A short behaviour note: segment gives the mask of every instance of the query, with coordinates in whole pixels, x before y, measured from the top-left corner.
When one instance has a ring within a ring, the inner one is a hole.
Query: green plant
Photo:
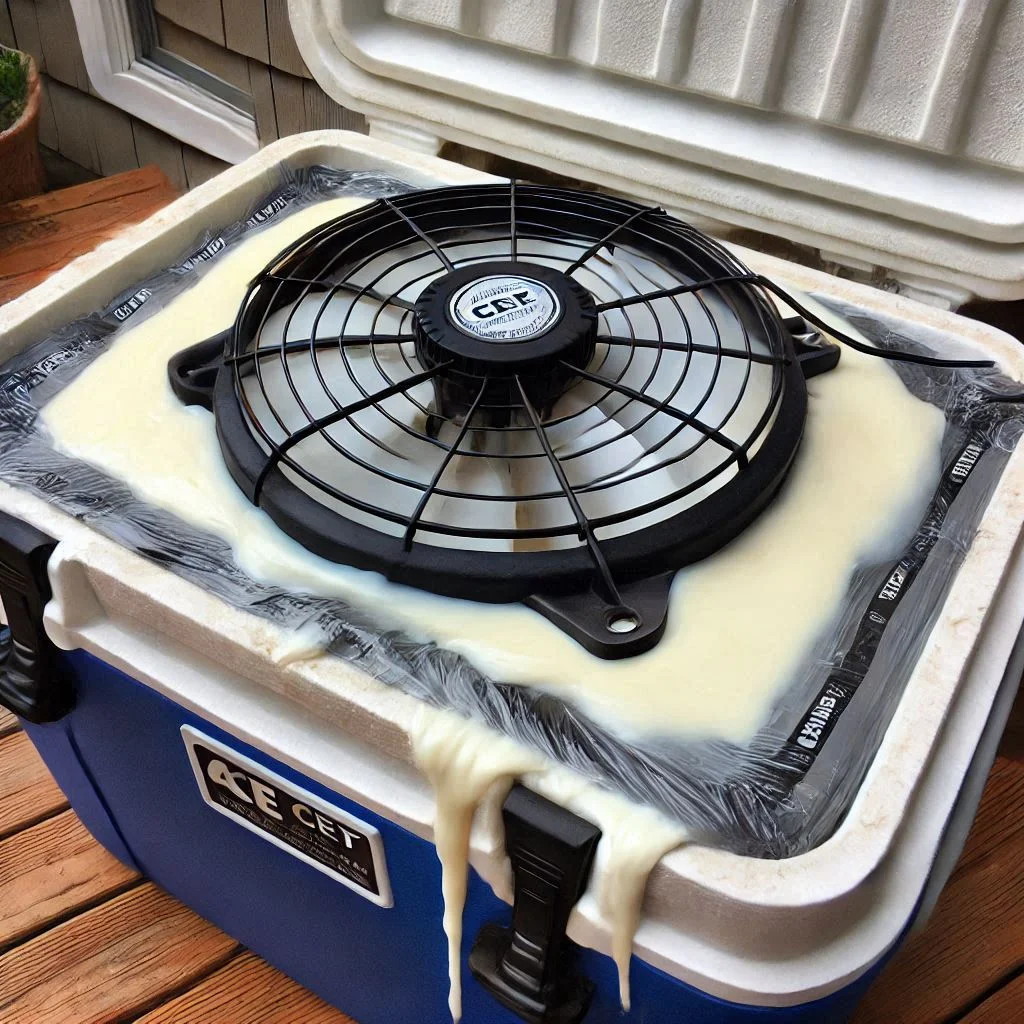
[[[19,51],[0,46],[0,132],[4,131],[16,122],[24,110],[27,101],[29,64],[26,56]]]

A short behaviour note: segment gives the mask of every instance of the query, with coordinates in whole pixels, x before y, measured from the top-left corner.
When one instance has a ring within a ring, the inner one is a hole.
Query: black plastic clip
[[[233,327],[223,332],[178,352],[168,362],[168,377],[172,390],[184,405],[198,405],[212,411],[214,389],[219,371],[222,366],[226,343],[230,339]]]
[[[838,365],[841,353],[840,347],[825,340],[821,334],[809,326],[802,316],[794,315],[785,318],[783,322],[791,336],[798,362],[805,380],[833,369]]]
[[[474,976],[497,1000],[529,1024],[577,1024],[585,1017],[593,991],[593,983],[569,970],[573,945],[564,934],[571,910],[585,891],[600,831],[594,825],[518,784],[512,789],[503,807],[507,851],[514,875],[514,900],[511,928],[488,923],[480,932],[469,955],[469,967]]]
[[[0,595],[9,626],[0,637],[0,704],[21,717],[35,723],[51,722],[63,717],[75,704],[74,688],[69,674],[62,670],[55,647],[46,635],[43,623],[43,610],[51,595],[46,563],[57,544],[52,538],[20,520],[0,511]]]

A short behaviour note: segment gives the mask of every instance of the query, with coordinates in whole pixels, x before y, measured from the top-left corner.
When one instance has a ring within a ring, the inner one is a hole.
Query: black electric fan
[[[232,329],[176,355],[168,371],[179,398],[213,409],[224,459],[235,481],[283,530],[316,554],[439,594],[487,602],[526,602],[601,658],[632,656],[654,646],[663,632],[673,571],[715,551],[742,531],[776,494],[797,452],[806,413],[805,377],[837,365],[839,349],[822,341],[801,316],[782,320],[760,279],[713,239],[659,210],[597,193],[512,183],[422,190],[378,201],[317,227],[283,251],[252,281]]]

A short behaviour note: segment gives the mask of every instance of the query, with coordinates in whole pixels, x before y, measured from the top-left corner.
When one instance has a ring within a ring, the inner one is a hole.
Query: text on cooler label
[[[231,790],[237,798],[256,806],[265,813],[280,821],[285,820],[276,805],[280,797],[276,790],[259,780],[240,771],[229,769],[222,760],[214,759],[208,763],[206,771],[210,780]],[[353,840],[360,837],[358,833],[352,832],[326,818],[314,809],[299,801],[290,803],[290,809],[297,820],[311,830],[318,830],[331,841],[342,842],[349,848],[353,848]],[[251,793],[251,798],[243,787],[243,783],[247,784]]]
[[[211,808],[279,848],[329,876],[381,907],[393,906],[381,834],[377,828],[230,747],[190,726],[182,726],[181,732],[202,798]]]

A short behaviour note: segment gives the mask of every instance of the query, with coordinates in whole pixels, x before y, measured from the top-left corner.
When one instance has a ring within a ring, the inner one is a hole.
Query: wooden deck
[[[35,285],[79,255],[89,251],[124,227],[144,219],[177,197],[178,193],[158,167],[148,166],[139,170],[116,175],[58,191],[0,206],[0,303],[10,300]]]
[[[0,1024],[353,1024],[350,1018],[331,1008],[110,856],[86,833],[13,717],[0,711]],[[1018,698],[967,846],[928,926],[894,959],[856,1014],[854,1024],[1018,1024],[1024,1016],[1024,701]],[[0,302],[14,296],[124,224],[140,219],[173,197],[174,191],[156,170],[144,169],[0,209]],[[401,1024],[440,1024],[444,1022],[397,1021]]]

